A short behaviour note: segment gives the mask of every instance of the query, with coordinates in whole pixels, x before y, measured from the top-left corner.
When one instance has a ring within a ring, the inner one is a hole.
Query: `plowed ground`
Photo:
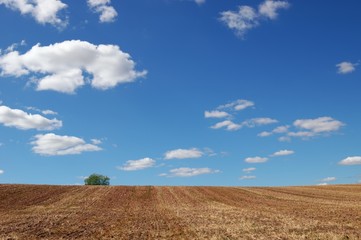
[[[260,188],[222,187],[201,187],[107,186],[53,186],[31,185],[0,185],[0,239],[361,239],[361,185],[352,185],[305,187]]]

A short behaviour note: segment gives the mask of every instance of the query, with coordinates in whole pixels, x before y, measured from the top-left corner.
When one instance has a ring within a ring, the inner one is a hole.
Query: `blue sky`
[[[83,178],[94,172],[110,176],[112,185],[178,185],[271,186],[357,183],[361,181],[361,69],[360,2],[356,0],[323,2],[307,0],[303,1],[267,0],[260,1],[180,0],[100,0],[68,1],[64,0],[28,1],[0,0],[0,50],[0,183],[60,184],[83,184]]]

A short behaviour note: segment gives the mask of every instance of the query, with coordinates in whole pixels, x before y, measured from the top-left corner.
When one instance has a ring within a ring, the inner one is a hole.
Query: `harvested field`
[[[0,185],[0,239],[361,239],[361,185],[257,188],[227,187],[165,187],[143,186],[62,186],[24,185]]]

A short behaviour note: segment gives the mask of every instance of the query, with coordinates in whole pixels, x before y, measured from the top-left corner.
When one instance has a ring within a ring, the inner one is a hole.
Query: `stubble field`
[[[65,186],[25,185],[0,185],[0,239],[361,239],[361,185],[255,188],[231,187],[165,187],[143,186]]]

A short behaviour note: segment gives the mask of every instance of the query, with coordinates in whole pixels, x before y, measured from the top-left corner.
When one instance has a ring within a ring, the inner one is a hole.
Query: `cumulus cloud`
[[[240,179],[241,180],[247,180],[256,179],[256,176],[246,175],[245,176],[241,176]]]
[[[207,118],[223,118],[228,117],[231,115],[226,112],[222,111],[215,110],[213,111],[205,111],[204,115],[206,119]]]
[[[0,175],[4,173],[4,172],[5,171],[0,169]]]
[[[340,165],[361,165],[361,156],[351,156],[353,157],[348,157],[344,159],[339,162]]]
[[[309,130],[312,132],[316,133],[327,132],[336,131],[340,129],[344,124],[341,122],[330,117],[318,117],[320,118],[312,119],[303,119],[297,120],[294,122],[294,126],[304,129]]]
[[[168,151],[164,154],[164,158],[167,160],[176,159],[182,159],[195,158],[199,158],[203,156],[204,154],[205,153],[196,148],[192,148],[190,149],[177,149],[169,151]]]
[[[286,9],[291,5],[286,1],[281,1],[267,0],[260,4],[258,10],[260,16],[264,16],[272,20],[277,18],[278,14],[278,10],[282,9]]]
[[[124,171],[133,171],[140,170],[152,167],[155,165],[156,161],[150,158],[142,158],[144,159],[136,160],[129,160],[122,166],[117,168]]]
[[[227,25],[227,27],[235,31],[236,35],[243,38],[247,31],[256,27],[260,24],[261,21],[269,19],[274,21],[278,15],[278,11],[282,9],[286,9],[291,5],[286,1],[282,1],[266,0],[258,6],[258,11],[252,7],[248,6],[239,6],[237,11],[225,11],[220,13],[221,17],[220,16],[220,21]]]
[[[331,182],[336,180],[336,177],[327,177],[323,179],[321,179],[321,182]]]
[[[342,62],[338,64],[336,64],[336,66],[338,69],[338,73],[341,74],[347,74],[352,72],[355,71],[357,65],[358,65],[357,63],[353,63],[344,61],[345,62]]]
[[[318,117],[320,118],[312,119],[299,119],[295,121],[294,121],[293,125],[297,128],[301,129],[300,131],[294,132],[288,132],[287,136],[292,137],[296,137],[307,138],[320,135],[321,134],[329,133],[337,131],[343,126],[346,125],[340,121],[334,119],[330,117]]]
[[[260,157],[259,156],[255,157],[249,157],[245,159],[245,162],[250,163],[263,163],[268,161],[268,158],[264,157]]]
[[[6,7],[15,11],[19,11],[23,15],[31,15],[38,23],[43,24],[50,24],[59,28],[64,28],[67,24],[67,20],[59,18],[59,12],[68,6],[59,0],[0,0],[0,4],[5,5]]]
[[[40,130],[53,130],[62,127],[62,121],[55,119],[49,119],[42,116],[38,114],[30,114],[23,111],[19,109],[12,109],[6,106],[0,106],[0,123],[8,127],[14,127],[18,129],[25,130],[33,129]]]
[[[220,172],[219,170],[215,170],[208,168],[193,168],[184,167],[180,168],[172,169],[168,172],[170,173],[164,173],[159,176],[176,177],[191,177],[199,175],[208,174],[218,173]]]
[[[76,89],[82,86],[87,82],[91,83],[92,87],[104,90],[115,87],[119,84],[134,82],[136,78],[143,77],[146,75],[146,71],[139,72],[135,70],[135,62],[131,59],[130,55],[121,51],[117,45],[95,45],[85,41],[75,40],[71,40],[46,46],[35,45],[27,52],[21,55],[17,50],[0,56],[0,62],[1,76],[13,76],[18,77],[28,75],[32,78],[36,85],[37,90],[52,90],[65,93],[74,93]],[[85,81],[84,76],[84,72],[91,75],[89,81]]]
[[[64,136],[56,135],[53,133],[49,133],[47,134],[39,134],[35,136],[35,140],[30,143],[34,146],[32,147],[33,152],[41,155],[47,156],[66,155],[79,154],[83,152],[98,151],[103,150],[99,146],[92,144],[87,143],[82,139],[77,137],[71,136]]]
[[[285,156],[294,154],[295,152],[291,150],[281,150],[279,151],[278,151],[274,153],[271,155],[272,157]]]
[[[241,170],[246,173],[250,173],[256,170],[256,168],[252,167],[250,168],[245,168]]]
[[[99,19],[100,22],[103,23],[108,22],[114,22],[118,14],[116,10],[109,4],[111,4],[111,0],[87,0],[87,1],[89,8],[95,12],[100,14]]]

